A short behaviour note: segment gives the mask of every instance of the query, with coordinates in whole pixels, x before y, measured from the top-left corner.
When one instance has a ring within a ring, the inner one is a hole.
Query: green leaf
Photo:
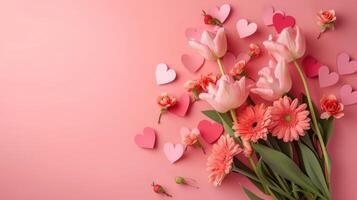
[[[318,160],[315,155],[307,146],[300,142],[299,141],[299,145],[301,152],[303,162],[306,172],[311,179],[314,185],[318,187],[323,193],[326,197],[330,198],[330,193],[325,180],[322,168]]]
[[[242,185],[242,189],[243,189],[245,193],[248,197],[250,200],[263,200],[263,199],[259,197],[249,190],[243,186]]]
[[[235,134],[233,128],[232,129],[233,123],[232,121],[229,117],[228,119],[223,116],[224,115],[220,113],[219,115],[219,119],[220,118],[222,123],[225,130],[231,137],[235,138]]]
[[[283,153],[291,158],[293,157],[293,151],[291,143],[287,142],[285,142],[282,140],[277,140],[278,144],[279,145],[281,150]]]
[[[207,111],[203,111],[201,112],[209,118],[212,119],[212,120],[222,124],[222,123],[219,116],[218,112],[214,110],[205,110]]]
[[[314,184],[313,185],[311,181],[299,168],[289,157],[284,154],[280,152],[262,145],[258,144],[253,144],[253,148],[260,154],[264,162],[274,171],[278,174],[287,179],[299,185],[303,188],[312,192],[317,193],[318,193],[317,189]]]
[[[332,117],[329,118],[324,120],[321,120],[322,127],[324,131],[323,138],[325,145],[327,146],[328,143],[330,138],[332,135],[333,128],[333,124],[334,118]]]

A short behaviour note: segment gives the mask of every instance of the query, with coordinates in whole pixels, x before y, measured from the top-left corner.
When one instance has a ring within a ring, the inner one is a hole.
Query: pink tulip
[[[290,62],[303,56],[305,52],[306,48],[305,38],[301,32],[299,26],[294,29],[290,27],[287,28],[283,29],[281,33],[278,35],[276,39],[272,38],[268,40],[263,42],[264,45],[271,55],[277,60],[284,59],[288,62]]]
[[[289,92],[292,86],[292,82],[288,67],[288,63],[282,59],[277,62],[271,60],[268,67],[264,67],[258,72],[259,78],[256,84],[257,87],[251,89],[251,92],[257,94],[264,99],[269,101],[273,101],[278,99],[284,95],[285,93]]]
[[[225,33],[224,28],[219,28],[214,38],[215,39],[212,39],[211,34],[207,31],[206,30],[202,33],[201,40],[200,42],[193,40],[189,41],[189,45],[205,58],[209,60],[215,60],[222,57],[226,54],[227,48],[227,39]]]
[[[246,100],[249,94],[250,87],[247,83],[246,78],[242,77],[239,81],[235,81],[230,77],[228,75],[224,75],[218,80],[217,85],[210,84],[208,87],[208,93],[200,93],[199,98],[206,101],[217,111],[223,113],[236,108],[243,104]]]

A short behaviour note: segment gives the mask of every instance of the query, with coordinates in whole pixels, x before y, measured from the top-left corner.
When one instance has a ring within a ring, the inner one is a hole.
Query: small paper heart
[[[228,17],[230,13],[231,8],[229,4],[224,4],[219,7],[217,6],[210,9],[208,13],[213,17],[218,19],[221,23],[224,23]]]
[[[229,52],[227,52],[225,56],[222,59],[222,63],[223,65],[228,71],[233,68],[236,63],[242,60],[243,60],[247,63],[250,59],[250,56],[246,53],[241,53],[236,57],[233,53]]]
[[[156,80],[158,85],[166,84],[171,82],[175,80],[176,76],[176,72],[172,69],[168,69],[168,66],[166,64],[162,63],[161,63],[157,65],[156,70]]]
[[[330,73],[330,71],[328,67],[326,66],[321,66],[319,70],[319,84],[321,88],[331,86],[337,83],[339,79],[339,75],[335,72]]]
[[[223,131],[224,130],[222,125],[218,123],[215,122],[211,123],[210,121],[206,120],[201,120],[198,125],[197,127],[199,130],[202,137],[207,143],[211,144],[218,140],[221,135],[222,135]]]
[[[322,65],[322,64],[317,61],[313,56],[309,55],[307,56],[306,56],[302,62],[302,66],[305,73],[307,77],[312,78],[317,77],[319,73],[319,70]]]
[[[187,69],[191,72],[193,73],[200,69],[204,63],[205,59],[203,57],[196,54],[191,55],[189,54],[185,54],[181,56],[181,61],[182,63],[185,67]]]
[[[164,152],[167,158],[171,163],[175,163],[178,160],[183,156],[184,150],[183,146],[181,144],[177,144],[175,145],[171,143],[168,143],[164,144]]]
[[[237,31],[240,37],[241,38],[245,38],[250,36],[256,32],[257,30],[257,24],[255,23],[247,23],[249,22],[245,19],[241,19],[237,21],[236,26]]]
[[[181,95],[177,102],[174,106],[169,108],[168,111],[178,116],[183,117],[185,116],[187,112],[190,105],[190,101],[191,101],[190,97],[187,93],[183,93],[185,94]]]
[[[337,62],[338,70],[339,74],[343,75],[352,74],[356,72],[357,70],[357,61],[351,61],[350,57],[347,53],[343,52],[344,53],[339,54],[337,58]]]
[[[263,22],[266,26],[270,26],[273,25],[273,15],[277,13],[283,14],[284,16],[284,12],[280,11],[274,11],[274,7],[270,6],[266,6],[263,11],[262,17],[263,21]]]
[[[285,28],[290,27],[294,27],[295,23],[295,18],[291,16],[286,16],[280,13],[275,13],[273,16],[273,24],[277,32],[279,33]]]
[[[149,127],[145,127],[143,131],[143,134],[137,134],[134,139],[135,142],[139,147],[149,149],[153,149],[155,145],[156,139],[156,134],[154,129]]]
[[[341,102],[345,105],[349,105],[356,104],[357,102],[357,91],[353,91],[352,86],[347,84],[341,87],[340,92]]]

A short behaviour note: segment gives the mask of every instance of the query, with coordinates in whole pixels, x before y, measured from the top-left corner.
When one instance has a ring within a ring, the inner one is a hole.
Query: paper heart
[[[250,25],[246,19],[241,19],[237,21],[236,26],[237,31],[240,37],[241,38],[245,38],[249,36],[250,36],[256,32],[257,28],[257,24],[255,23],[250,23]]]
[[[181,95],[176,104],[175,105],[175,106],[169,108],[168,111],[178,116],[183,117],[185,116],[187,112],[190,105],[190,102],[191,100],[189,95],[185,93],[186,94]]]
[[[284,12],[280,11],[274,11],[274,8],[272,6],[268,6],[264,8],[262,17],[263,21],[263,22],[266,26],[270,26],[273,25],[273,15],[277,13],[279,13],[284,15]]]
[[[250,60],[250,56],[246,53],[241,53],[236,57],[233,53],[229,52],[227,52],[225,56],[222,59],[222,63],[225,68],[229,71],[237,62],[243,60],[247,62]]]
[[[290,27],[294,27],[295,23],[295,18],[291,16],[286,16],[280,13],[275,13],[273,16],[273,24],[277,32],[279,33],[285,28]]]
[[[355,73],[357,70],[357,61],[352,61],[351,62],[350,57],[347,53],[343,52],[344,53],[339,54],[337,58],[337,62],[338,70],[339,74],[343,75]]]
[[[353,90],[351,85],[346,84],[341,87],[340,92],[341,102],[345,105],[349,105],[356,104],[357,102],[357,91],[351,91]]]
[[[181,61],[184,66],[191,72],[195,72],[201,68],[204,63],[205,59],[203,57],[196,54],[193,55],[185,54],[181,56]]]
[[[307,77],[312,78],[317,77],[319,73],[319,70],[322,65],[322,64],[318,62],[315,58],[310,55],[307,55],[302,62],[302,66],[305,73]]]
[[[215,122],[211,123],[210,121],[206,120],[201,120],[199,123],[197,128],[198,128],[202,137],[207,143],[211,144],[218,140],[221,135],[222,135],[223,131],[224,130],[222,125],[218,123]]]
[[[168,143],[164,144],[164,152],[167,158],[171,163],[175,163],[178,160],[183,156],[184,150],[183,146],[181,144],[177,144],[175,145],[171,143]]]
[[[204,30],[201,28],[193,28],[189,27],[191,28],[187,28],[185,32],[185,35],[188,40],[190,40],[201,41],[201,37]]]
[[[172,69],[168,69],[167,65],[163,63],[161,63],[157,65],[156,70],[156,81],[158,85],[166,84],[172,82],[176,77],[176,72]]]
[[[223,5],[219,7],[217,6],[210,9],[208,13],[213,17],[218,19],[221,23],[224,23],[228,17],[230,13],[231,8],[229,4],[223,4]]]
[[[143,134],[137,134],[134,139],[135,143],[140,147],[142,148],[153,149],[155,145],[156,139],[156,134],[154,129],[149,127],[147,127],[143,129]]]
[[[339,79],[339,75],[335,72],[330,73],[330,71],[328,67],[326,66],[321,66],[319,70],[319,84],[321,88],[331,86],[337,83]]]

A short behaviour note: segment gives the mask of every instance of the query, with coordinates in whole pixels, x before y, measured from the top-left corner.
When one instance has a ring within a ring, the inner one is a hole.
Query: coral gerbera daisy
[[[267,139],[268,129],[269,126],[271,121],[270,109],[264,104],[260,104],[258,105],[252,106],[248,106],[241,114],[238,119],[237,123],[234,124],[233,128],[235,131],[236,135],[241,137],[242,139],[247,141],[256,142],[260,139],[264,139],[265,140]]]
[[[238,144],[236,144],[233,138],[232,138],[228,135],[222,135],[218,141],[213,145],[212,152],[207,161],[207,169],[210,173],[209,178],[209,182],[213,183],[216,186],[220,186],[222,182],[226,175],[230,173],[231,169],[232,169],[233,159],[234,156],[242,151]]]
[[[272,122],[270,126],[270,130],[274,136],[280,139],[283,139],[284,142],[287,142],[299,139],[299,136],[305,136],[305,130],[310,129],[310,124],[309,111],[306,110],[307,106],[305,103],[298,106],[298,99],[293,100],[286,95],[278,100],[274,101],[273,105],[271,109]]]

